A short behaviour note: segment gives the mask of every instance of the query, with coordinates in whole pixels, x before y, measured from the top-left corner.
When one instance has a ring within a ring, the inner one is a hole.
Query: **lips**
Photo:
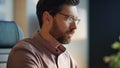
[[[70,32],[68,34],[71,38],[73,36],[74,32],[74,31]]]
[[[68,33],[65,33],[71,37],[75,32],[75,31],[76,30],[72,29],[66,32]]]

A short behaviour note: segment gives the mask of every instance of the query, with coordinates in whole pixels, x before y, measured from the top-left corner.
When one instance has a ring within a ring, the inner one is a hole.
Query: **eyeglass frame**
[[[68,20],[71,22],[69,23],[74,22],[78,25],[80,21],[81,20],[76,18],[75,20],[74,16],[65,14],[60,12],[58,13],[60,14],[67,17],[67,21]],[[73,21],[70,21],[71,20]],[[77,22],[76,23],[76,21],[77,21]]]

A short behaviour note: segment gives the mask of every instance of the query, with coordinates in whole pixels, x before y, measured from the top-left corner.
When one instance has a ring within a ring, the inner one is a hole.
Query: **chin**
[[[69,36],[66,36],[59,38],[58,41],[63,44],[69,44],[71,42],[71,38]]]
[[[69,41],[61,43],[64,44],[69,44],[70,42],[71,41],[67,42]]]

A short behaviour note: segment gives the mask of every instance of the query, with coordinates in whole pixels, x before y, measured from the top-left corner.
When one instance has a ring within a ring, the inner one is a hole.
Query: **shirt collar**
[[[34,41],[36,41],[40,47],[42,43],[42,46],[49,50],[51,52],[56,55],[59,55],[65,51],[66,49],[62,44],[54,45],[49,42],[50,41],[45,40],[39,32],[37,32],[33,37]]]

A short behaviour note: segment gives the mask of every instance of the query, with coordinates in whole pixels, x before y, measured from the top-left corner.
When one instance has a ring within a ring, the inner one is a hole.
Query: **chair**
[[[23,37],[23,32],[21,28],[13,21],[0,21],[0,63],[6,63],[7,61],[8,56],[10,51],[13,46],[14,45],[15,45],[17,41],[21,40]]]

